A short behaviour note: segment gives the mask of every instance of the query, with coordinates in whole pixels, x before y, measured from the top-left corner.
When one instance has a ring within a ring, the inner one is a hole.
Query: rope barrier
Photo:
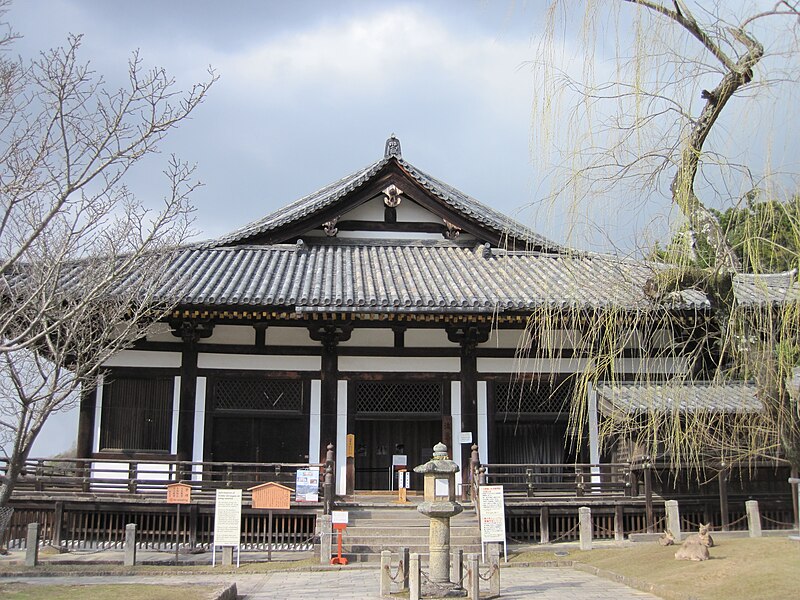
[[[746,514],[741,517],[733,521],[728,523],[729,527],[740,523],[745,521],[747,519],[747,515]]]
[[[552,543],[556,542],[565,538],[579,529],[579,524],[577,524],[574,526],[569,530],[565,532],[561,535],[549,541]]]
[[[654,522],[652,527],[654,531],[661,525],[666,522],[666,517],[664,516]],[[645,527],[637,530],[625,531],[626,534],[630,534],[647,533],[647,525]]]
[[[791,522],[781,521],[774,519],[772,519],[764,515],[761,515],[761,519],[766,522],[781,526],[788,528],[793,528],[795,523]]]
[[[492,564],[489,571],[486,576],[481,575],[480,570],[478,570],[478,575],[481,580],[485,581],[489,581],[494,574],[499,571],[499,566],[496,564]]]
[[[389,576],[390,580],[396,583],[400,581],[403,574],[403,562],[401,559],[398,564],[396,572],[394,576],[391,575],[391,568],[389,564],[385,567],[389,572]]]

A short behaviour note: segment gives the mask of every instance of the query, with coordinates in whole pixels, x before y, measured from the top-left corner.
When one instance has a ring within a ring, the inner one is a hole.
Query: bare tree
[[[167,190],[159,209],[149,210],[124,185],[125,176],[140,159],[155,152],[166,134],[187,119],[205,98],[216,77],[211,69],[207,80],[182,93],[163,69],[146,69],[137,51],[129,61],[126,87],[107,89],[102,78],[79,60],[81,36],[73,36],[64,47],[46,51],[30,63],[0,55],[0,295],[0,369],[5,377],[0,383],[0,439],[7,454],[7,470],[0,486],[0,507],[6,504],[37,436],[50,414],[72,405],[81,389],[94,386],[101,366],[109,357],[142,336],[171,306],[157,294],[163,283],[163,267],[173,250],[191,234],[191,208],[187,199],[195,186],[192,168],[172,157],[165,170]],[[7,46],[15,37],[9,30],[3,43]]]
[[[570,160],[553,197],[579,203],[612,193],[628,195],[634,211],[637,197],[668,197],[664,213],[677,209],[677,225],[686,234],[687,250],[670,266],[655,269],[644,290],[653,304],[633,311],[604,310],[588,317],[589,326],[578,350],[591,358],[577,388],[571,416],[575,434],[582,435],[587,408],[586,391],[589,383],[611,378],[633,331],[655,359],[672,360],[674,382],[756,380],[762,412],[681,411],[653,405],[647,414],[620,414],[602,423],[605,442],[629,437],[649,453],[664,452],[676,465],[699,467],[710,454],[729,462],[767,458],[788,461],[795,470],[800,466],[800,409],[790,379],[800,360],[800,322],[797,299],[775,303],[755,277],[753,287],[764,295],[746,306],[736,301],[733,289],[742,267],[737,252],[752,252],[765,240],[744,239],[736,249],[711,208],[741,204],[760,186],[772,201],[779,198],[776,182],[783,176],[764,167],[762,175],[741,159],[748,141],[766,135],[758,112],[744,118],[743,103],[785,98],[800,71],[797,33],[800,29],[800,3],[781,0],[762,9],[724,3],[645,0],[621,0],[617,3],[587,2],[582,12],[572,3],[554,0],[550,4],[550,22],[539,66],[543,102],[537,102],[534,126],[538,141],[556,139],[554,113],[562,107],[553,98],[572,101]],[[589,66],[578,75],[556,71],[549,60],[558,42],[554,35],[578,13],[587,65],[592,65],[601,45],[612,58],[598,76]],[[710,303],[709,317],[695,318],[690,331],[675,309],[689,290],[703,291]],[[751,137],[739,136],[740,147],[730,147],[722,134],[745,129],[752,120]],[[699,240],[710,250],[711,262],[699,264],[693,248]],[[674,341],[672,348],[661,348],[655,339],[667,330]],[[652,381],[653,374],[645,367],[637,377],[642,384]],[[800,240],[800,222],[789,223],[793,240]],[[795,273],[789,287],[798,285]],[[553,319],[542,314],[542,323]]]

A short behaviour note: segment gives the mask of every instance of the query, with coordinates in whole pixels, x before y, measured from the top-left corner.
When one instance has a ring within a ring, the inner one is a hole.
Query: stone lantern
[[[450,518],[462,512],[463,508],[456,500],[456,474],[459,470],[459,466],[448,458],[446,445],[440,442],[433,449],[433,458],[428,462],[414,468],[414,472],[424,474],[424,502],[418,507],[418,511],[430,518],[429,539],[430,565],[430,582],[438,587],[452,583],[449,578],[450,540]],[[460,584],[455,587],[460,589]]]

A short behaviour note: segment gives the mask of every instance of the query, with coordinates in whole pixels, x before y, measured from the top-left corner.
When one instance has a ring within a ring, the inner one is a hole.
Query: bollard
[[[387,550],[381,551],[380,564],[380,596],[385,597],[389,596],[391,592],[391,552]]]
[[[325,565],[329,565],[332,557],[332,545],[333,541],[331,517],[330,515],[322,515],[318,517],[320,545],[320,564]]]
[[[463,549],[459,549],[452,552],[451,567],[451,582],[461,585],[463,577]]]
[[[409,586],[409,548],[403,546],[400,550],[400,560],[402,564],[402,591],[408,590]]]
[[[125,530],[124,555],[123,565],[127,567],[134,566],[136,563],[136,524],[131,523],[126,525]]]
[[[468,588],[467,588],[469,600],[479,600],[480,596],[480,586],[479,559],[478,554],[468,554],[467,559],[467,572]]]
[[[578,509],[579,513],[579,527],[580,549],[583,550],[592,550],[592,532],[591,509],[588,507],[581,507]]]
[[[491,569],[489,582],[490,588],[490,597],[498,597],[500,594],[500,555],[501,543],[489,543],[489,562]]]
[[[418,553],[411,553],[409,560],[409,600],[420,600],[421,594],[420,558]]]
[[[672,534],[676,543],[680,543],[682,540],[682,536],[680,518],[678,501],[674,500],[665,500],[666,518],[666,527]]]
[[[749,537],[762,537],[762,533],[759,506],[756,500],[745,501],[745,503],[748,525]]]
[[[38,564],[39,536],[40,525],[38,523],[29,523],[27,531],[25,565],[27,567],[36,567]]]

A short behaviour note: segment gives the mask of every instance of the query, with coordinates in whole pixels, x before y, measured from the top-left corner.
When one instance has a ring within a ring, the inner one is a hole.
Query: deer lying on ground
[[[661,535],[658,539],[659,545],[663,546],[667,546],[674,545],[675,541],[674,535],[672,533],[668,528]]]
[[[698,534],[689,535],[675,554],[676,560],[686,560],[701,561],[708,560],[710,556],[708,549],[714,545],[713,539],[709,532],[712,524],[700,525]]]
[[[703,545],[710,548],[714,546],[714,542],[712,536],[710,535],[710,531],[712,527],[711,523],[706,523],[708,524],[700,525],[698,534],[693,534],[687,537],[687,541],[691,540],[695,542]]]

